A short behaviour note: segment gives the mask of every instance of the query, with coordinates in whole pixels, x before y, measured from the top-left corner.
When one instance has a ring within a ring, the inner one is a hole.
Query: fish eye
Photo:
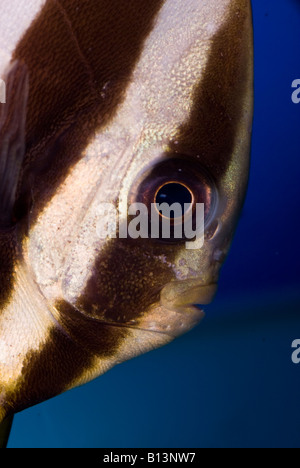
[[[162,239],[160,225],[160,234],[158,238],[161,241],[174,241],[187,240],[183,235],[180,239],[176,233],[176,228],[188,221],[192,224],[192,228],[196,230],[197,222],[196,217],[199,213],[197,205],[204,204],[204,224],[206,229],[214,217],[215,210],[217,203],[217,191],[216,186],[209,174],[194,158],[183,156],[175,157],[170,157],[160,161],[143,173],[138,177],[129,194],[129,203],[141,203],[147,207],[149,215],[149,231],[153,222],[153,209],[159,215],[159,219],[161,224],[165,221],[169,221],[171,228],[169,239]]]

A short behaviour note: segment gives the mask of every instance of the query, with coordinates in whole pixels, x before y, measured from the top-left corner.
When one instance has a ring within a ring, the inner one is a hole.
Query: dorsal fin
[[[0,228],[6,228],[11,226],[13,222],[13,213],[17,188],[20,176],[21,169],[25,154],[25,138],[26,112],[29,86],[28,79],[28,73],[26,65],[19,61],[15,61],[8,70],[5,81],[6,87],[6,103],[0,103]]]

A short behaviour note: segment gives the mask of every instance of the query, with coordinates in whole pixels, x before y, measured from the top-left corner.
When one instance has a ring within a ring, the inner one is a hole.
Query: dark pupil
[[[158,192],[155,200],[157,205],[164,203],[166,203],[170,206],[178,202],[181,206],[182,212],[183,215],[187,211],[189,207],[183,205],[190,205],[192,202],[192,196],[189,190],[183,185],[179,183],[170,183],[163,185]],[[171,211],[171,218],[175,217],[174,216]]]

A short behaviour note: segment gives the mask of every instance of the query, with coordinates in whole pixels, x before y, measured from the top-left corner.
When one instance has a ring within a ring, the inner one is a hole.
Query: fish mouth
[[[198,280],[186,280],[184,281],[174,281],[167,284],[162,290],[160,304],[155,307],[144,316],[139,323],[139,327],[151,332],[162,333],[174,338],[179,336],[189,331],[197,325],[198,325],[205,315],[202,306],[211,303],[217,291],[217,283],[204,284]]]
[[[191,280],[179,281],[174,281],[167,284],[163,289],[161,295],[161,303],[167,307],[171,304],[173,307],[177,308],[189,306],[197,304],[202,305],[206,305],[211,303],[216,293],[217,289],[217,284],[213,283],[203,284],[202,281],[190,279]]]

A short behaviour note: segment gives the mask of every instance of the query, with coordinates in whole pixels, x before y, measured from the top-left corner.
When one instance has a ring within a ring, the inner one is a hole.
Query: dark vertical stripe
[[[251,45],[252,33],[247,0],[237,0],[232,2],[228,19],[215,35],[212,40],[211,49],[203,78],[196,87],[193,98],[193,107],[187,122],[182,125],[175,139],[177,145],[171,144],[171,152],[188,153],[197,156],[197,161],[207,168],[217,181],[226,171],[231,161],[240,120],[244,111],[243,106],[246,94],[249,90],[249,71],[252,66]]]
[[[145,314],[154,305],[160,302],[160,296],[162,288],[175,277],[172,266],[178,246],[164,244],[148,239],[141,239],[133,240],[129,238],[112,240],[108,243],[96,259],[93,268],[91,277],[76,305],[84,314],[109,322],[132,325],[137,324],[139,318]]]

